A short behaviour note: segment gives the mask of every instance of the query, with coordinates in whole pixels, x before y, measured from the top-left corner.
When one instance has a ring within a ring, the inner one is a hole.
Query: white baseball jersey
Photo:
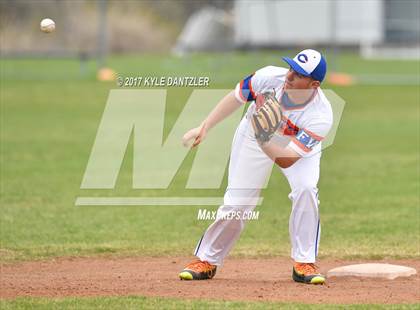
[[[287,145],[303,157],[308,157],[321,150],[321,141],[325,138],[331,127],[333,122],[333,114],[330,104],[321,89],[315,90],[313,95],[305,104],[295,105],[289,101],[287,94],[283,92],[283,87],[288,69],[272,66],[267,66],[255,72],[238,83],[235,89],[235,95],[238,100],[244,103],[250,101],[255,101],[258,106],[258,95],[267,92],[275,92],[277,98],[281,104],[283,112],[283,121],[280,129],[278,133],[282,136],[287,137],[292,141]],[[256,108],[251,106],[249,111],[251,112]]]
[[[289,147],[295,151],[303,157],[287,169],[279,168],[287,179],[291,190],[289,197],[292,202],[292,209],[289,221],[289,231],[291,243],[291,257],[297,262],[311,263],[315,262],[318,251],[321,229],[319,215],[318,184],[321,153],[321,142],[331,128],[333,120],[331,107],[327,99],[320,89],[315,90],[312,97],[304,104],[296,106],[291,103],[287,96],[283,91],[283,87],[288,69],[270,66],[261,69],[244,79],[236,86],[235,93],[236,98],[243,103],[253,101],[237,129],[233,140],[229,166],[228,186],[225,193],[223,205],[219,207],[216,221],[209,226],[197,245],[194,253],[199,259],[220,266],[239,237],[245,226],[246,220],[222,220],[232,212],[253,210],[259,197],[260,191],[265,185],[273,167],[273,162],[262,150],[256,140],[249,116],[261,102],[259,94],[274,90],[281,104],[284,116],[282,125],[276,138],[284,139]]]

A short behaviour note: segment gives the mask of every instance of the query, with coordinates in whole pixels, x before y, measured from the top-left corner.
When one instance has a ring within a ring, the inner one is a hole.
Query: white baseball
[[[40,24],[40,28],[42,32],[49,33],[53,32],[55,29],[55,23],[52,19],[46,18],[42,20]]]

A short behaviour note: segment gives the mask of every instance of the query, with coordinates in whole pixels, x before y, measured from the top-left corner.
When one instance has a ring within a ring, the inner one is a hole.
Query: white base
[[[329,270],[326,277],[341,277],[345,276],[368,277],[373,277],[384,278],[392,280],[398,277],[407,277],[413,275],[417,273],[415,269],[409,267],[396,265],[376,263],[369,263],[365,264],[358,264],[339,267]]]

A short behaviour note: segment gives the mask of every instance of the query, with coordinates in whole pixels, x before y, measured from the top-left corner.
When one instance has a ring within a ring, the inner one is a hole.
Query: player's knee
[[[230,208],[244,210],[248,209],[252,209],[258,204],[259,198],[259,190],[253,189],[248,189],[244,190],[238,189],[230,189],[225,193],[224,200],[224,205]]]
[[[307,205],[308,200],[309,201],[313,201],[315,205],[317,205],[318,199],[317,195],[318,191],[317,187],[312,185],[309,185],[305,186],[295,187],[291,193],[289,195],[289,199],[293,202],[294,206],[297,202],[299,206],[299,201],[304,201],[306,202],[300,205],[304,206]]]
[[[316,184],[306,183],[308,184],[302,184],[294,189],[293,192],[296,195],[317,195],[318,190]]]

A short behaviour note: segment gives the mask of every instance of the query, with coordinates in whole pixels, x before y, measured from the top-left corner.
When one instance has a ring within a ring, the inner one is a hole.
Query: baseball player
[[[293,59],[285,57],[283,59],[290,67],[289,69],[272,66],[262,68],[241,81],[234,90],[223,98],[198,128],[191,129],[183,136],[183,141],[194,141],[192,145],[196,146],[204,140],[208,131],[246,102],[251,102],[246,114],[241,121],[234,136],[230,158],[228,183],[223,204],[217,211],[217,219],[207,229],[198,243],[194,253],[198,259],[188,264],[178,277],[183,280],[194,280],[211,279],[239,237],[245,225],[245,219],[226,219],[226,215],[233,212],[245,212],[252,211],[257,203],[260,191],[265,185],[275,163],[287,179],[291,189],[289,196],[292,203],[292,209],[289,222],[289,231],[291,243],[291,256],[294,261],[292,276],[294,281],[312,284],[324,284],[325,278],[320,272],[315,264],[320,238],[319,206],[317,185],[319,177],[321,150],[321,142],[329,131],[333,123],[333,113],[329,102],[320,87],[326,73],[326,60],[318,51],[307,49],[297,54]]]

